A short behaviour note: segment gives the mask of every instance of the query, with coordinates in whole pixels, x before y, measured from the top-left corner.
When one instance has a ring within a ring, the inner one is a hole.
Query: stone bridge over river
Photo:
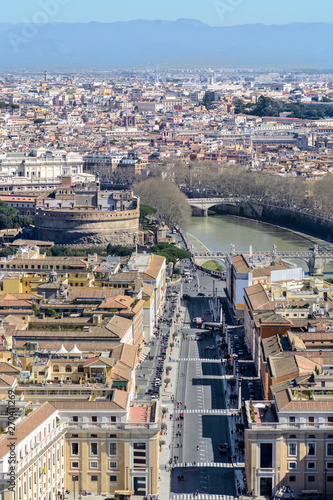
[[[230,198],[216,197],[213,198],[188,198],[188,202],[191,207],[200,211],[201,211],[202,216],[208,216],[208,210],[214,206],[225,205],[231,205],[235,206],[240,204],[243,198],[235,197]]]
[[[326,264],[333,261],[333,248],[329,249],[321,248],[316,244],[313,250],[305,251],[285,251],[277,252],[275,245],[272,252],[263,251],[255,252],[241,252],[247,259],[251,258],[260,259],[260,257],[265,258],[271,258],[272,261],[296,259],[304,261],[307,265],[311,275],[322,275]],[[199,252],[193,251],[192,254],[195,259],[214,259],[222,261],[226,260],[228,253],[231,255],[237,255],[233,246],[231,252]]]

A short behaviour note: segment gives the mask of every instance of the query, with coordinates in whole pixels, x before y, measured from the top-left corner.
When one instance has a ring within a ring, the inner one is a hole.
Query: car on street
[[[212,345],[208,346],[204,349],[207,350],[216,350],[216,346]]]

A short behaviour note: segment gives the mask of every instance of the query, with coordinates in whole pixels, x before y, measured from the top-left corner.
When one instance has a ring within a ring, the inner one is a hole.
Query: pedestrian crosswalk
[[[173,494],[170,496],[170,500],[190,500],[194,498],[200,500],[236,500],[236,498],[230,495],[221,495],[203,494],[199,493],[194,496],[193,494]]]
[[[187,410],[183,410],[182,413],[194,413],[199,414],[197,413],[204,414],[225,415],[229,415],[237,413],[237,410],[225,409],[185,409]]]
[[[228,462],[200,462],[193,464],[195,463],[184,462],[182,463],[176,463],[172,466],[175,468],[187,468],[191,467],[202,468],[215,468],[213,467],[220,468],[242,468],[245,466],[244,462],[232,462],[234,463]]]
[[[207,358],[203,358],[197,357],[195,358],[179,358],[178,361],[186,361],[186,362],[190,361],[207,362],[216,363],[220,363],[221,365],[221,359]]]

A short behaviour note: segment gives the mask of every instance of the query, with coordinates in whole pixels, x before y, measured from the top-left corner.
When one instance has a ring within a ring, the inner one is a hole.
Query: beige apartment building
[[[77,394],[66,400],[60,400],[54,395],[50,402],[46,402],[41,405],[33,404],[23,410],[16,417],[14,434],[6,433],[0,437],[0,489],[3,493],[3,500],[59,500],[64,491],[85,491],[106,496],[120,490],[134,491],[138,495],[156,494],[158,490],[159,462],[159,410],[157,401],[145,404],[132,402],[129,394],[123,391],[113,390],[107,399],[101,395],[89,397]],[[13,491],[9,491],[13,487],[15,491],[15,497]]]
[[[3,500],[52,500],[57,498],[57,493],[65,487],[66,474],[65,467],[65,427],[59,420],[57,410],[48,402],[26,415],[29,410],[25,410],[22,417],[18,417],[14,425],[9,426],[10,432],[2,435],[0,439],[0,489],[3,493]]]
[[[67,473],[66,487],[73,492],[73,481],[79,481],[77,491],[82,490],[94,493],[113,493],[118,490],[134,491],[138,495],[155,494],[158,490],[159,444],[159,432],[158,423],[152,419],[157,405],[133,406],[127,411],[120,404],[126,404],[128,393],[117,391],[120,401],[113,401],[112,407],[109,402],[65,402],[53,403],[67,428],[65,448],[66,464],[65,468]]]
[[[333,398],[331,394],[322,394],[314,395],[303,386],[299,390],[284,389],[274,395],[274,401],[246,402],[249,426],[245,433],[245,464],[248,489],[257,497],[270,497],[284,486],[290,486],[296,494],[306,493],[327,495],[333,493]]]

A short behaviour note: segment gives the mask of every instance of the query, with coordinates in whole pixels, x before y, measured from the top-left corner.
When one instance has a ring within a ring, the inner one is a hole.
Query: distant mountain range
[[[184,66],[217,67],[333,68],[333,25],[325,23],[294,23],[286,25],[274,25],[252,24],[223,27],[212,27],[195,20],[181,19],[177,21],[147,21],[141,20],[125,22],[105,23],[92,22],[87,24],[65,23],[53,23],[41,25],[0,23],[0,70],[21,68],[34,69],[78,69],[91,68],[102,69],[126,67],[155,67],[156,65],[178,67]]]

